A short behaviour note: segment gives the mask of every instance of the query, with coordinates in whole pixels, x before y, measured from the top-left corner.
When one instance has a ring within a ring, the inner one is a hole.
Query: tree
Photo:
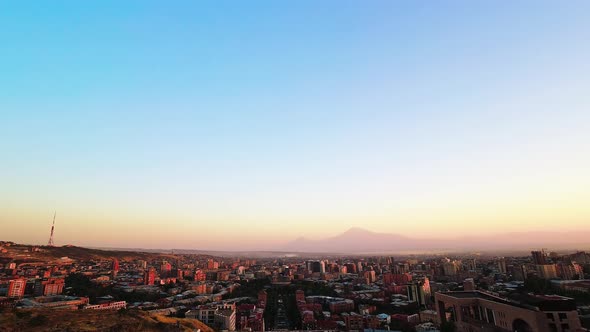
[[[552,292],[552,286],[550,281],[548,280],[537,277],[532,276],[525,279],[524,286],[524,287],[527,291],[535,293],[544,294]]]
[[[454,322],[452,321],[446,321],[441,324],[441,332],[454,332],[456,331],[456,327]]]
[[[48,319],[45,315],[39,314],[30,319],[29,321],[29,325],[34,327],[41,326],[45,325],[47,323]]]

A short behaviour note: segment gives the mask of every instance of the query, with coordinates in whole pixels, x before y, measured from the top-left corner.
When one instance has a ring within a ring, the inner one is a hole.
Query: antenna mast
[[[54,229],[56,214],[56,212],[54,212],[53,222],[52,224],[50,236],[48,243],[48,246],[53,247],[54,245],[53,235],[54,233]]]

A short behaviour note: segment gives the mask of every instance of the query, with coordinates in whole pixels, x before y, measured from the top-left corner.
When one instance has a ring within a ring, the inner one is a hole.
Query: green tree
[[[456,331],[456,327],[454,322],[452,321],[446,321],[441,324],[441,332],[454,332]]]
[[[45,315],[39,314],[30,319],[29,321],[29,325],[34,327],[41,326],[45,325],[47,323],[48,319]]]

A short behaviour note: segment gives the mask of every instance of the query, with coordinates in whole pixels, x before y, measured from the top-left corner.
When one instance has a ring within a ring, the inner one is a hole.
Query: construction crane
[[[53,234],[54,236],[54,229],[56,214],[56,212],[54,212],[53,222],[52,225],[51,229],[50,236],[48,243],[48,246],[53,247],[54,245]]]

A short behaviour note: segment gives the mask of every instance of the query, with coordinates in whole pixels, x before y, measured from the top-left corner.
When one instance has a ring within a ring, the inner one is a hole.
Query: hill
[[[211,328],[196,319],[186,319],[167,317],[158,315],[152,316],[142,311],[118,311],[76,310],[11,310],[5,309],[0,315],[0,332],[27,331],[37,332],[44,331],[120,331],[125,332],[154,331],[194,331],[199,328],[202,332],[214,332]]]
[[[9,258],[19,263],[26,262],[47,262],[59,260],[64,257],[79,261],[100,260],[106,260],[116,258],[120,260],[142,259],[167,258],[172,258],[175,256],[168,254],[164,254],[130,251],[117,251],[96,249],[73,246],[57,246],[53,247],[45,246],[35,246],[15,244],[5,248],[9,250],[5,253],[0,253],[0,258]],[[31,249],[36,247],[36,251]]]

